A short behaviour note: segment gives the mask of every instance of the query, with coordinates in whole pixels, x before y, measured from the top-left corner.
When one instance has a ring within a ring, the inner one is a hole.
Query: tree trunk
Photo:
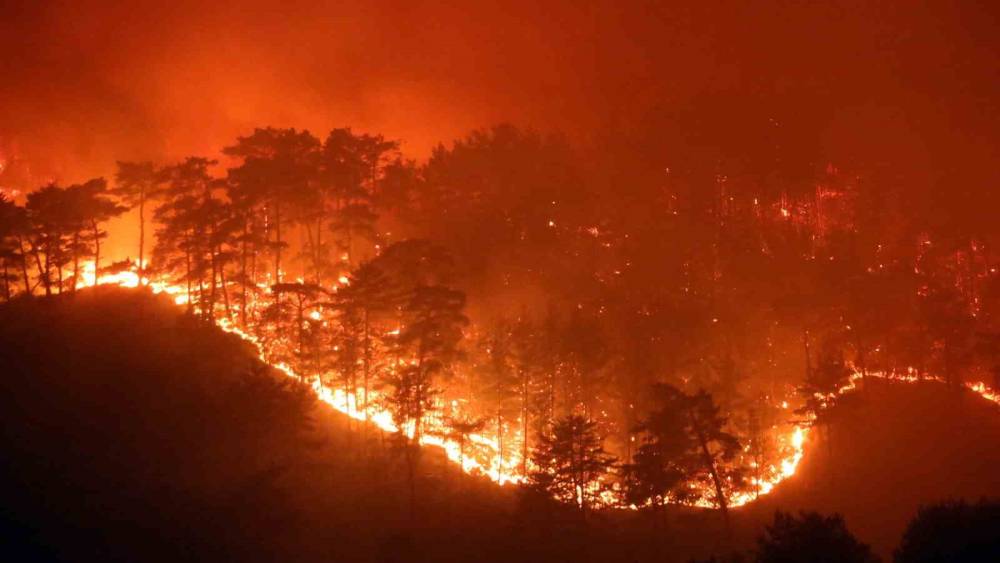
[[[74,282],[71,291],[75,293],[80,280],[79,273],[79,231],[75,231],[73,241],[73,276]],[[97,275],[95,269],[95,286],[97,281]]]
[[[305,374],[303,369],[302,369],[304,361],[304,331],[303,327],[304,321],[304,298],[300,295],[297,301],[297,323],[298,327],[297,334],[298,348],[297,353],[299,364],[298,368],[300,372],[300,379],[304,382]],[[348,417],[348,428],[350,428],[350,417]]]
[[[211,266],[211,275],[209,295],[209,301],[207,317],[210,319],[214,318],[215,304],[217,300],[217,278],[219,274],[218,269],[218,258],[214,247],[209,247],[209,254]],[[210,239],[214,238],[214,234],[210,234]]]
[[[528,395],[529,391],[527,383],[526,376],[522,376],[522,475],[527,476],[528,472],[528,465],[529,434],[528,432],[529,422]]]
[[[187,310],[188,314],[193,313],[192,285],[191,274],[191,253],[189,249],[185,249],[185,276],[186,284]]]
[[[97,222],[92,220],[91,223],[94,236],[95,251],[94,258],[94,265],[95,285],[98,278],[99,278],[100,264],[100,251],[101,251],[99,226],[98,226]]]
[[[281,283],[281,267],[280,269],[281,259],[282,242],[281,235],[281,215],[280,202],[275,202],[275,232],[276,236],[275,257],[275,272],[274,283]]]
[[[323,281],[322,268],[322,234],[323,220],[321,215],[317,222],[317,229],[315,253],[314,262],[315,260],[316,278],[316,283],[321,286]]]
[[[206,319],[205,293],[203,273],[203,265],[204,256],[200,256],[198,261],[200,262],[198,272],[198,299],[199,313],[202,319]]]
[[[701,429],[700,424],[693,412],[689,415],[701,448],[704,462],[712,478],[717,497],[717,502],[724,521],[727,537],[731,539],[732,533],[731,525],[728,512],[728,504],[714,458],[710,452],[706,438]]]
[[[32,248],[35,258],[40,278],[44,286],[46,296],[51,296],[51,284],[49,262],[49,252],[45,252],[44,268],[43,266],[43,262],[40,255],[39,248],[33,244]]]
[[[25,293],[29,295],[33,294],[32,288],[30,284],[30,279],[28,271],[28,262],[27,253],[24,247],[22,236],[17,237],[21,261],[21,270],[25,289]]]
[[[363,411],[364,415],[362,428],[363,452],[367,459],[367,435],[369,423],[369,395],[371,352],[369,309],[364,308],[363,359]]]
[[[225,274],[225,263],[219,263],[219,277],[221,289],[223,297],[223,301],[225,312],[225,316],[227,320],[231,321],[231,304]],[[217,256],[221,257],[222,253],[221,244],[217,249]]]
[[[61,294],[63,290],[63,268],[61,263],[56,266],[58,284],[57,289],[58,287],[58,294]]]
[[[138,269],[139,283],[141,285],[145,285],[146,283],[144,276],[144,246],[145,220],[144,216],[145,196],[145,187],[140,188],[139,209],[139,224],[140,228],[139,239]]]
[[[241,281],[241,299],[240,318],[241,326],[245,331],[247,327],[247,286],[249,282],[248,275],[247,264],[248,246],[249,242],[248,221],[244,218],[243,227],[243,235],[241,243],[240,279]]]
[[[498,468],[498,478],[502,475],[503,467],[503,454],[504,450],[502,416],[501,409],[502,402],[498,401],[497,424],[497,434],[498,456],[497,464]]]

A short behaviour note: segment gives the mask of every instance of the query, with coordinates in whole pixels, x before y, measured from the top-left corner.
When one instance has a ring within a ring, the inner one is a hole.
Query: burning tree
[[[276,297],[263,314],[263,321],[271,323],[273,340],[278,348],[292,349],[285,356],[301,374],[316,373],[319,363],[319,343],[312,340],[317,337],[318,330],[310,324],[311,319],[307,316],[311,309],[319,305],[318,300],[326,292],[317,284],[297,283],[280,283],[272,286],[272,292]],[[291,333],[295,335],[293,343],[289,342]],[[291,299],[283,300],[280,296],[289,296]]]
[[[684,440],[677,438],[685,435],[688,421],[682,409],[662,408],[651,413],[635,427],[634,431],[642,436],[640,445],[633,455],[632,461],[622,467],[625,487],[624,499],[627,503],[638,506],[650,505],[660,510],[669,502],[683,502],[692,500],[693,493],[687,485],[686,478],[689,468],[689,450]]]
[[[440,392],[435,383],[437,377],[447,374],[460,355],[459,344],[463,335],[462,331],[468,321],[463,312],[466,297],[461,292],[441,286],[417,286],[404,309],[404,322],[396,342],[398,357],[406,358],[395,367],[389,381],[392,390],[389,399],[394,418],[401,428],[410,428],[413,443],[419,442],[424,418],[434,407],[433,399]]]
[[[460,355],[459,344],[468,320],[463,312],[465,297],[463,293],[440,285],[430,286],[419,285],[415,288],[403,310],[403,324],[395,341],[397,362],[386,378],[390,389],[387,400],[394,420],[399,429],[397,438],[401,443],[407,464],[411,495],[411,516],[415,509],[415,470],[419,454],[419,446],[425,419],[435,408],[435,397],[440,393],[436,379],[448,373]]]
[[[101,177],[81,184],[72,185],[66,188],[51,184],[29,194],[26,206],[27,215],[31,225],[31,247],[38,270],[38,276],[47,294],[51,294],[54,282],[60,294],[64,287],[64,268],[72,263],[71,291],[81,282],[81,258],[93,258],[95,277],[100,275],[101,242],[108,234],[100,228],[103,223],[127,210],[107,197],[106,182]]]
[[[155,216],[160,225],[154,250],[154,266],[157,271],[170,275],[186,285],[189,311],[194,311],[195,296],[200,313],[207,319],[213,319],[220,289],[228,316],[230,304],[225,274],[226,264],[233,258],[229,248],[233,243],[239,224],[233,220],[232,207],[214,194],[221,183],[208,172],[217,161],[199,157],[188,157],[181,163],[163,168],[159,174],[164,183],[163,204],[156,209]]]
[[[481,418],[459,417],[450,417],[447,421],[447,429],[446,436],[458,442],[459,446],[459,463],[460,467],[464,467],[465,459],[466,445],[471,435],[482,431],[486,425],[486,420]]]
[[[682,501],[704,496],[719,509],[728,531],[730,525],[728,512],[729,496],[744,481],[743,468],[734,463],[740,451],[740,443],[736,437],[724,430],[728,419],[721,415],[710,394],[702,391],[690,395],[668,384],[656,384],[652,390],[658,406],[639,425],[645,435],[634,465],[628,467],[632,500],[662,504],[672,498]],[[705,494],[706,484],[711,493]]]
[[[498,466],[501,470],[505,452],[508,421],[518,410],[514,402],[516,398],[518,382],[514,366],[513,350],[511,328],[505,318],[493,322],[483,333],[477,347],[484,351],[481,361],[475,365],[479,391],[478,396],[483,404],[483,410],[490,414],[495,430]]]
[[[244,199],[255,202],[266,216],[267,238],[273,231],[273,240],[269,244],[274,256],[273,283],[280,283],[282,279],[282,251],[287,245],[282,229],[288,222],[293,207],[304,198],[306,204],[311,203],[311,184],[315,178],[319,141],[307,131],[269,128],[257,128],[251,135],[239,138],[235,144],[224,149],[224,154],[241,159],[242,163],[229,171],[229,177],[235,189],[243,192]]]
[[[323,144],[321,155],[320,174],[333,210],[333,217],[328,226],[336,238],[338,249],[346,259],[347,266],[351,269],[358,258],[358,245],[359,241],[374,242],[376,238],[374,226],[377,216],[375,212],[376,203],[384,173],[384,161],[399,148],[396,141],[388,141],[381,135],[354,134],[348,127],[331,131]]]
[[[27,236],[30,228],[30,224],[24,208],[18,206],[0,192],[0,263],[2,263],[2,273],[3,293],[5,300],[10,300],[14,292],[13,287],[19,276],[12,270],[19,269],[25,293],[31,293],[31,287],[28,271],[28,255],[24,246],[24,240]]]
[[[555,422],[550,431],[541,434],[532,458],[535,468],[530,477],[533,486],[564,502],[575,504],[584,515],[595,503],[601,491],[601,480],[615,464],[616,458],[605,451],[602,438],[598,431],[597,423],[578,415],[570,415]]]
[[[335,294],[334,305],[338,312],[337,323],[339,328],[334,341],[346,351],[342,361],[350,362],[352,357],[355,363],[345,369],[356,369],[358,362],[361,366],[362,386],[361,408],[365,414],[367,429],[367,419],[370,413],[369,395],[375,380],[381,372],[378,366],[382,363],[380,356],[385,346],[379,330],[391,311],[393,298],[391,283],[375,263],[366,262],[352,273],[346,286],[342,286]],[[355,380],[353,391],[357,405]]]
[[[158,173],[152,162],[120,162],[116,163],[118,168],[115,178],[115,187],[111,190],[111,194],[117,197],[122,204],[129,208],[137,208],[139,216],[138,266],[138,274],[140,278],[140,283],[144,283],[143,276],[145,265],[144,259],[146,216],[145,211],[148,200],[157,196],[159,185]]]

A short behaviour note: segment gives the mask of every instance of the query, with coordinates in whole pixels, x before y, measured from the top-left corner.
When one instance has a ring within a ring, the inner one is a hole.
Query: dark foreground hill
[[[259,362],[249,344],[188,316],[168,301],[137,291],[102,288],[56,298],[23,300],[0,306],[0,491],[0,521],[5,553],[26,553],[24,560],[109,561],[247,560],[392,560],[409,552],[426,553],[431,560],[462,559],[471,545],[492,544],[504,522],[510,496],[474,479],[457,479],[431,452],[424,456],[416,521],[411,521],[403,471],[376,432],[367,457],[343,418],[315,402],[311,391]]]
[[[0,530],[4,553],[22,553],[20,560],[87,561],[455,561],[606,560],[619,551],[621,540],[615,528],[600,522],[583,524],[574,514],[540,499],[521,498],[516,491],[463,475],[432,449],[423,452],[418,475],[416,512],[411,517],[406,473],[387,436],[372,430],[368,444],[362,444],[359,426],[316,401],[309,390],[259,362],[249,344],[189,316],[168,301],[134,290],[98,288],[74,295],[20,300],[0,306],[0,498]]]
[[[665,521],[641,513],[613,511],[581,520],[575,513],[539,498],[463,475],[431,449],[424,452],[418,474],[416,512],[411,517],[405,471],[388,438],[373,430],[365,444],[358,426],[313,399],[310,391],[259,362],[249,344],[186,315],[168,301],[134,290],[99,288],[73,295],[0,304],[0,531],[3,552],[27,561],[168,561],[191,560],[262,561],[683,561],[729,550],[717,514],[703,510],[671,509]],[[919,503],[947,497],[998,494],[1000,418],[989,404],[943,401],[935,390],[869,389],[866,406],[853,412],[834,433],[834,456],[810,450],[799,475],[760,503],[734,511],[737,548],[748,547],[775,509],[809,508],[844,512],[851,530],[886,554]]]
[[[898,543],[907,523],[921,505],[944,499],[1000,498],[1000,407],[967,391],[951,390],[937,382],[909,384],[868,379],[858,392],[846,398],[829,428],[815,428],[796,477],[779,486],[773,494],[742,509],[751,532],[755,521],[769,519],[775,509],[789,510],[800,509],[842,513],[854,534],[886,557]]]

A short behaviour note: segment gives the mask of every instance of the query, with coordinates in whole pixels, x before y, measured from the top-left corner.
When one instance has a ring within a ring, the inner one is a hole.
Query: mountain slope
[[[769,518],[774,510],[809,509],[843,514],[852,531],[886,556],[898,542],[906,525],[920,505],[946,499],[963,498],[1000,497],[1000,407],[969,392],[949,390],[940,382],[904,383],[868,380],[858,392],[848,395],[830,428],[813,429],[798,473],[766,497],[742,510],[750,530]]]

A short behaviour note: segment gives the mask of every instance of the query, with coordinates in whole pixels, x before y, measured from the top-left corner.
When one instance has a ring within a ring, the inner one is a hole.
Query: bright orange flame
[[[461,465],[463,471],[472,474],[481,474],[500,484],[524,482],[525,477],[520,471],[523,459],[513,448],[506,449],[503,457],[499,455],[500,447],[496,439],[482,434],[473,434],[468,437],[470,448],[480,448],[486,455],[463,454],[459,442],[446,437],[448,428],[441,416],[432,416],[423,422],[428,430],[420,438],[420,444],[442,448],[450,461]],[[776,464],[768,467],[770,477],[752,480],[753,491],[740,491],[729,498],[729,507],[743,506],[772,491],[778,484],[794,475],[804,455],[804,447],[809,434],[809,420],[795,426],[790,432],[777,436],[781,451],[785,452],[785,457]],[[398,428],[390,412],[379,407],[379,394],[369,389],[369,409],[359,408],[353,394],[323,384],[322,377],[312,377],[311,387],[319,400],[353,419],[367,421],[386,432],[397,432]],[[826,403],[857,389],[857,382],[865,377],[903,383],[926,381],[944,383],[942,378],[918,377],[914,369],[903,373],[870,372],[866,374],[855,371],[846,384],[833,394],[816,396]],[[93,262],[83,264],[83,274],[77,286],[81,288],[96,285],[113,285],[130,288],[139,287],[139,276],[133,270],[95,277]],[[259,339],[236,326],[228,318],[219,317],[216,322],[220,328],[253,344],[257,349],[259,358],[289,376],[303,380],[288,364],[269,362]],[[155,294],[163,293],[172,296],[175,304],[186,304],[189,298],[185,287],[158,280],[143,279],[146,285]],[[965,388],[1000,406],[1000,393],[981,382],[963,384]],[[619,506],[616,491],[602,490],[598,496],[605,506]],[[710,494],[703,494],[693,505],[708,508],[714,507]],[[453,401],[450,405],[438,404],[441,412],[448,405],[454,415],[459,405]],[[412,438],[413,428],[404,428],[405,433]],[[512,432],[514,441],[521,440],[517,432]],[[309,316],[318,320],[319,312],[314,312]],[[788,409],[788,401],[783,401],[780,407]],[[389,334],[399,333],[397,328]]]

